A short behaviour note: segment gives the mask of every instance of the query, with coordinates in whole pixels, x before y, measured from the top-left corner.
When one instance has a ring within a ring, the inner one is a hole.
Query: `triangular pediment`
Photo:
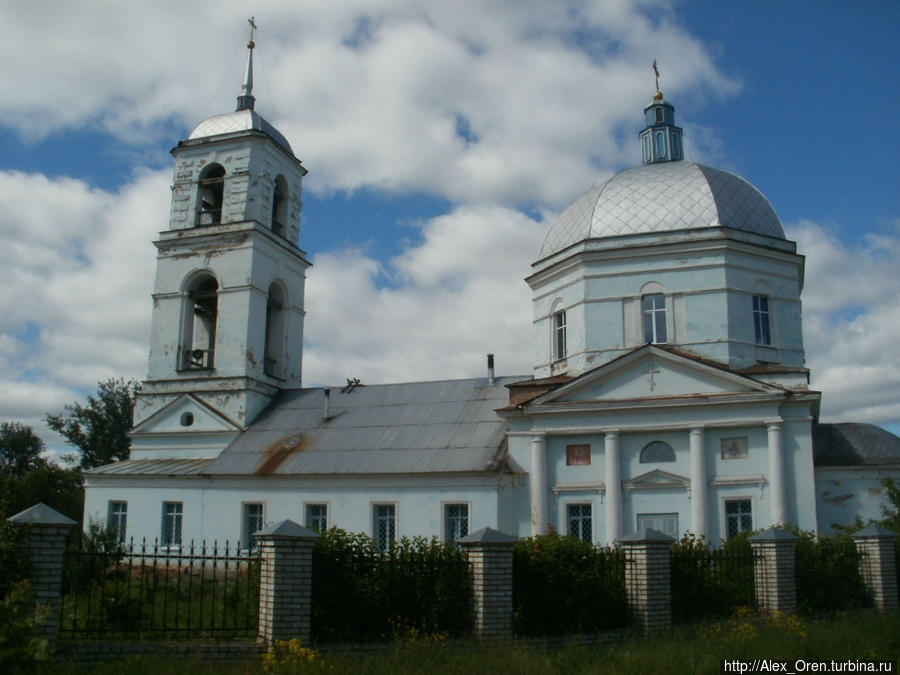
[[[133,429],[131,435],[137,435],[207,433],[226,432],[233,433],[241,430],[240,426],[217,411],[205,402],[190,394],[185,394],[178,397],[156,412]]]
[[[662,470],[655,469],[634,478],[622,484],[627,491],[633,490],[666,488],[687,489],[690,485],[690,478]]]
[[[753,394],[781,394],[780,389],[690,358],[648,345],[590,371],[536,399],[533,404],[572,402],[631,401],[658,398],[699,397],[707,396]]]

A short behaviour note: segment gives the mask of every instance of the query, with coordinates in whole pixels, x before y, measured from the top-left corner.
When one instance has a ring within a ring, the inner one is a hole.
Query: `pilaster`
[[[474,632],[476,639],[483,640],[509,639],[513,636],[513,556],[516,539],[510,536],[489,528],[484,528],[456,541],[465,550],[469,563],[474,619]]]
[[[754,581],[758,608],[762,612],[771,614],[777,612],[794,612],[797,605],[796,576],[796,548],[797,536],[780,528],[769,528],[749,538],[754,555]]]
[[[897,563],[894,542],[898,535],[877,525],[871,525],[852,535],[859,554],[860,572],[871,595],[876,609],[881,612],[898,612],[898,588]]]
[[[629,610],[635,623],[645,632],[655,632],[669,629],[672,623],[671,602],[671,547],[674,542],[673,538],[665,534],[649,528],[642,529],[617,541],[625,548],[626,558],[626,587]]]

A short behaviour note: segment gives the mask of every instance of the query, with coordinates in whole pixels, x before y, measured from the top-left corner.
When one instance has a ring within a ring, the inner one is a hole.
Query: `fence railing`
[[[716,618],[730,615],[738,607],[756,607],[754,576],[755,555],[751,550],[736,553],[725,550],[713,550],[701,548],[673,548],[671,558],[672,619],[675,623]]]
[[[59,637],[71,639],[129,639],[140,638],[169,639],[209,637],[254,639],[257,635],[260,561],[258,552],[243,549],[240,545],[195,544],[175,548],[143,541],[116,549],[100,551],[74,550],[67,551],[60,608]]]

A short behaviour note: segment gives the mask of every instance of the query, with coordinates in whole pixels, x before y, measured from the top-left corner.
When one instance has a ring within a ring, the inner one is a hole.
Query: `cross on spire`
[[[241,93],[237,99],[237,110],[254,109],[255,99],[252,95],[253,81],[253,65],[252,60],[253,50],[255,47],[254,36],[257,26],[255,23],[255,17],[250,17],[248,21],[250,27],[249,32],[249,39],[247,43],[248,53],[248,59],[244,79],[241,88]]]
[[[655,79],[656,91],[659,91],[659,76],[660,74],[657,65],[657,61],[654,59],[652,66],[653,70],[655,74]]]

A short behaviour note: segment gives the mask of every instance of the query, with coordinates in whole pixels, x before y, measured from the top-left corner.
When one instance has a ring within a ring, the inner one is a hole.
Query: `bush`
[[[34,606],[29,581],[21,580],[16,582],[0,602],[0,671],[5,673],[32,672],[36,661],[46,661],[50,654],[50,645],[48,640],[40,635],[38,627],[48,619],[49,611],[45,606]]]
[[[403,538],[382,554],[371,538],[332,527],[317,541],[313,556],[312,632],[316,641],[367,641],[392,639],[412,631],[419,635],[445,633],[455,636],[467,633],[471,626],[468,571],[464,557],[458,549],[435,539]]]
[[[571,536],[553,534],[518,540],[514,555],[514,631],[521,635],[551,635],[586,632],[626,626],[628,617],[624,570],[624,557],[620,549],[609,547],[599,547]]]
[[[812,532],[796,531],[800,538],[797,543],[796,554],[797,586],[797,605],[799,611],[809,614],[867,607],[871,606],[871,599],[859,570],[859,555],[852,537],[845,534],[817,538]]]

